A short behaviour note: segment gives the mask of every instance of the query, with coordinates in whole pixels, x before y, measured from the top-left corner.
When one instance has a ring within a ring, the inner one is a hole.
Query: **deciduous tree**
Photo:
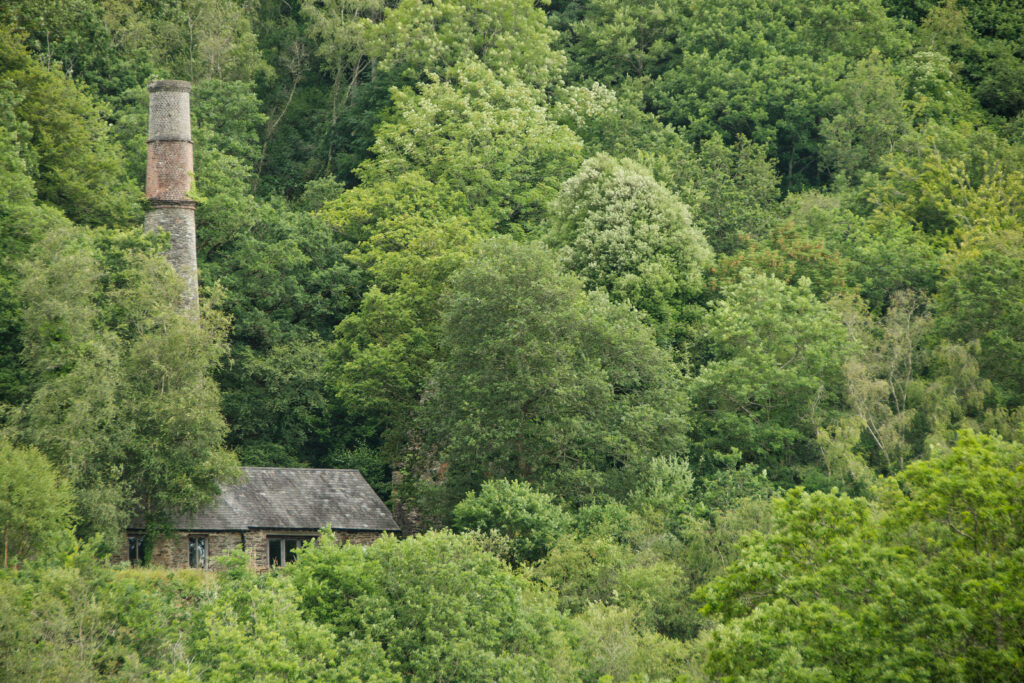
[[[613,475],[623,466],[660,455],[675,456],[686,451],[687,404],[683,395],[680,374],[667,352],[655,345],[652,332],[628,306],[610,302],[604,292],[585,293],[579,278],[561,273],[554,254],[539,244],[497,239],[485,242],[476,256],[454,276],[443,306],[439,342],[444,355],[434,364],[417,422],[425,441],[418,448],[421,468],[444,462],[443,486],[456,500],[482,480],[506,477],[529,480],[569,501],[583,501],[598,492],[624,495],[630,486]]]
[[[613,301],[627,302],[649,315],[663,344],[671,344],[679,334],[678,326],[683,318],[682,308],[703,291],[705,271],[713,255],[702,233],[693,226],[689,208],[653,177],[649,171],[635,162],[599,155],[586,161],[577,174],[565,182],[553,205],[548,242],[560,248],[566,267],[582,277],[588,288],[603,288]]]

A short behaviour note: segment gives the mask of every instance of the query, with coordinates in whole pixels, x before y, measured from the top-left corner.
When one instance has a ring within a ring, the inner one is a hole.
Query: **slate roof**
[[[177,530],[203,531],[244,531],[250,529],[318,529],[329,524],[334,530],[367,531],[395,531],[399,529],[388,509],[357,470],[256,467],[242,467],[242,477],[237,483],[224,485],[220,496],[208,507],[192,515],[180,515],[172,521]]]

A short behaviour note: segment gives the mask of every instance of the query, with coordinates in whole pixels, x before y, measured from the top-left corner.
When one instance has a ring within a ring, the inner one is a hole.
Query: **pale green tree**
[[[49,457],[63,477],[74,486],[80,534],[115,534],[122,530],[128,512],[140,513],[155,531],[173,512],[196,510],[218,492],[217,483],[232,474],[236,459],[222,447],[226,426],[219,410],[219,393],[211,374],[224,352],[225,320],[214,311],[207,311],[200,325],[179,305],[183,282],[139,235],[82,230],[70,227],[45,235],[21,265],[22,353],[34,390],[29,400],[12,413],[11,422],[17,441],[35,445]]]
[[[869,58],[857,63],[837,86],[838,111],[819,125],[824,142],[822,150],[823,166],[854,181],[865,171],[872,170],[882,157],[894,147],[896,142],[910,127],[911,123],[899,77],[891,63],[885,61],[873,53]]]
[[[387,11],[379,27],[378,41],[385,47],[380,67],[405,81],[422,79],[427,73],[459,80],[457,65],[468,60],[478,60],[492,70],[508,72],[533,87],[546,87],[559,80],[565,65],[565,56],[553,47],[556,35],[547,23],[544,11],[529,0],[403,0]]]
[[[88,225],[129,225],[141,218],[141,188],[132,184],[128,177],[123,151],[112,141],[103,108],[70,78],[61,73],[47,70],[26,51],[13,29],[6,27],[0,33],[0,96],[5,115],[3,124],[11,132],[21,129],[22,159],[34,183],[37,198],[60,208],[71,220]]]
[[[679,334],[678,325],[683,317],[682,308],[703,291],[705,273],[713,255],[702,233],[693,226],[689,208],[655,179],[647,169],[632,161],[600,155],[586,161],[577,173],[564,183],[553,205],[548,242],[561,250],[566,267],[582,277],[588,288],[603,288],[613,301],[627,302],[648,314],[658,330],[661,343],[672,343]]]
[[[195,611],[182,640],[182,653],[165,664],[164,670],[157,672],[156,681],[238,680],[242,678],[255,681],[294,680],[353,683],[367,679],[391,683],[400,680],[385,662],[384,653],[378,648],[362,648],[355,652],[342,650],[329,628],[304,619],[294,585],[283,576],[274,576],[262,581],[246,568],[248,558],[239,548],[232,555],[222,559],[215,589]]]
[[[324,207],[323,217],[334,230],[357,244],[348,259],[366,271],[370,286],[361,299],[358,310],[344,318],[336,328],[332,354],[337,364],[336,391],[348,409],[382,431],[402,429],[423,389],[436,348],[441,301],[447,279],[466,259],[478,233],[468,215],[470,211],[464,196],[441,183],[431,183],[419,173],[407,173],[396,178],[354,188]]]
[[[157,15],[152,48],[157,54],[163,76],[188,80],[194,82],[209,78],[244,81],[271,77],[273,72],[262,56],[253,24],[254,12],[250,5],[234,0],[182,0]]]
[[[946,277],[940,284],[934,302],[937,329],[942,335],[955,342],[980,341],[978,360],[982,374],[995,384],[1002,402],[1015,406],[1024,403],[1024,293],[1021,269],[1024,256],[1024,240],[1018,227],[973,238],[951,253]]]
[[[0,527],[3,537],[3,568],[7,569],[10,563],[40,555],[52,547],[62,533],[70,532],[71,495],[66,483],[58,478],[55,471],[43,454],[33,447],[19,448],[14,446],[4,437],[0,436]]]
[[[513,565],[536,561],[544,556],[568,523],[568,516],[551,495],[536,490],[529,483],[512,480],[499,479],[484,481],[478,494],[472,491],[453,509],[452,529],[456,531],[490,531],[499,533],[509,541],[510,549],[507,558]]]
[[[573,663],[559,661],[564,643],[565,619],[555,610],[551,596],[484,549],[473,535],[444,532],[428,532],[401,541],[388,535],[366,548],[338,544],[330,533],[322,535],[319,545],[305,547],[289,571],[290,581],[297,589],[304,618],[330,629],[344,646],[383,649],[388,663],[408,681],[564,680],[573,676]]]

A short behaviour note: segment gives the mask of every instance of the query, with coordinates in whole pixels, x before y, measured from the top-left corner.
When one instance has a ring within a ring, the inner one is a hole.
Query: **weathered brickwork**
[[[266,571],[269,567],[267,556],[268,548],[268,536],[318,536],[317,530],[252,530],[245,532],[176,532],[170,537],[161,539],[154,545],[150,558],[151,564],[172,569],[183,569],[189,567],[189,551],[188,540],[189,536],[198,536],[207,538],[208,569],[216,568],[213,558],[230,552],[237,546],[242,546],[249,558],[249,567],[258,571]],[[351,543],[359,545],[369,545],[379,538],[381,532],[371,531],[334,531],[339,543]],[[112,554],[111,561],[115,563],[128,561],[128,535],[126,534],[120,548]]]
[[[152,201],[181,201],[190,199],[194,175],[192,142],[183,140],[150,140],[148,145],[146,183],[146,196]]]

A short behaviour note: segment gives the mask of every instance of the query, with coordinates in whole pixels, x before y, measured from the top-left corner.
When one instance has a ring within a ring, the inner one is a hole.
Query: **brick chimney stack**
[[[161,230],[170,233],[170,247],[166,255],[174,270],[185,280],[187,285],[183,305],[198,317],[198,284],[195,224],[195,202],[189,198],[193,183],[193,150],[190,121],[190,97],[191,85],[188,81],[162,80],[149,83],[149,116],[146,193],[151,206],[145,217],[145,229],[151,231]]]

